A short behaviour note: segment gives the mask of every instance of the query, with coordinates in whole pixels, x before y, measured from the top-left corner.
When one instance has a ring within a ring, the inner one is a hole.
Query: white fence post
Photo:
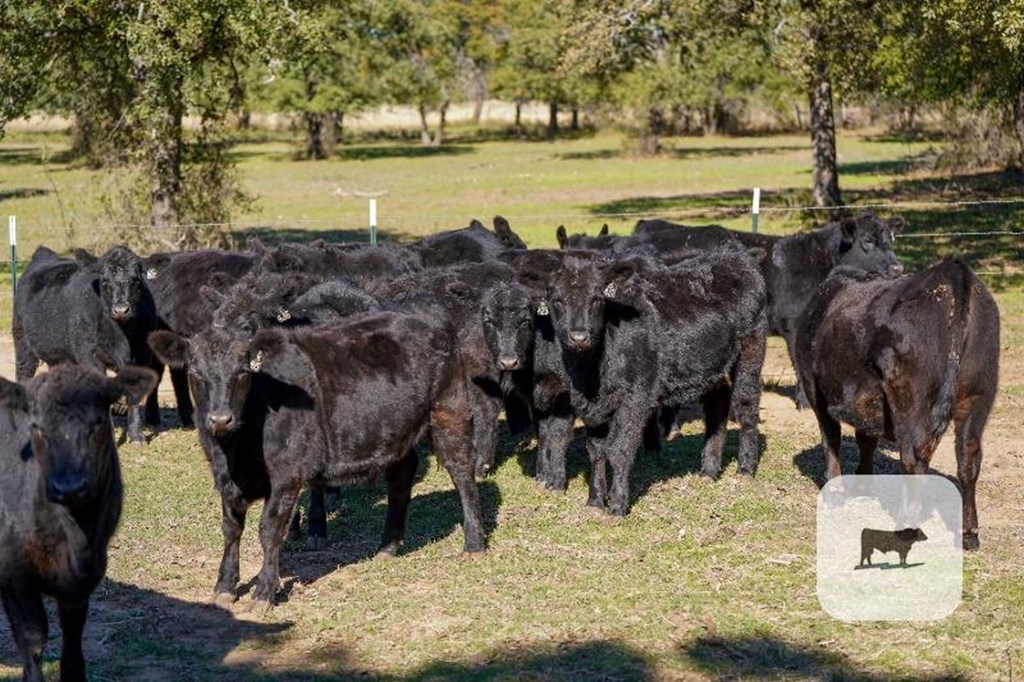
[[[759,213],[760,207],[760,188],[758,187],[753,188],[752,213],[752,230],[754,234],[758,232]]]

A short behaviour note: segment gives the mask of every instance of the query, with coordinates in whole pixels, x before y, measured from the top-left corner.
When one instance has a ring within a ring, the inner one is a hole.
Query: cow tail
[[[933,406],[931,417],[932,434],[941,434],[947,427],[952,414],[958,377],[966,340],[974,275],[963,261],[958,258],[949,260],[949,282],[952,289],[953,303],[951,311],[950,344],[946,368],[938,399]]]

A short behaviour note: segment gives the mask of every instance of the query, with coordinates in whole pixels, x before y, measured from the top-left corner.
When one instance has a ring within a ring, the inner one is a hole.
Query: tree
[[[0,5],[0,24],[4,29],[4,42],[23,41],[22,47],[0,53],[0,71],[12,77],[0,85],[4,110],[0,120],[24,114],[28,102],[48,102],[74,113],[83,148],[95,153],[94,140],[113,139],[117,144],[101,160],[135,169],[144,187],[128,190],[138,197],[151,226],[167,229],[186,221],[199,222],[224,219],[234,199],[240,198],[224,150],[222,122],[232,103],[231,82],[235,62],[268,57],[264,36],[287,22],[288,9],[253,0],[182,0],[172,3],[145,2],[131,5],[115,0],[28,0]],[[179,230],[172,243],[193,246],[208,238],[192,227]],[[186,138],[184,119],[187,112],[197,114],[200,126],[191,144]],[[217,200],[203,200],[213,192]]]

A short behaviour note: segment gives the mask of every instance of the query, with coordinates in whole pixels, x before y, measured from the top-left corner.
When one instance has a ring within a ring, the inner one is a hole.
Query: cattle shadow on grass
[[[111,580],[104,580],[93,595],[83,641],[86,661],[91,680],[170,679],[221,679],[224,659],[242,643],[268,641],[290,630],[292,623],[261,623],[238,620],[229,611],[213,605],[182,600],[148,589]],[[21,666],[5,618],[0,617],[0,662],[6,665]],[[60,649],[60,631],[54,611],[48,604],[51,617],[50,636],[44,656],[47,661],[58,661]]]
[[[794,456],[793,461],[802,474],[812,481],[820,488],[827,482],[825,476],[824,455],[819,444],[806,449]],[[940,517],[944,525],[954,536],[959,545],[962,530],[959,519],[953,516],[948,506],[938,504],[933,500],[925,500],[920,510],[921,518],[927,519],[936,514]],[[898,453],[894,456],[879,446],[875,453],[873,471],[873,475],[903,475]],[[854,474],[859,463],[859,452],[854,437],[842,437],[840,448],[841,471],[845,474]],[[894,520],[899,519],[904,511],[898,501],[884,495],[879,501]],[[927,474],[938,476],[946,479],[959,489],[959,482],[955,475],[950,475],[929,467]]]
[[[277,595],[278,602],[286,602],[297,583],[310,584],[342,567],[370,559],[377,555],[384,526],[387,507],[386,487],[381,480],[368,485],[347,485],[342,487],[337,507],[328,510],[327,548],[316,551],[304,551],[304,541],[284,543],[281,561],[282,586]],[[454,487],[417,494],[415,485],[408,515],[405,542],[396,560],[455,534],[461,551],[463,517],[460,497]],[[501,499],[500,491],[493,481],[484,480],[478,483],[485,538],[496,528]],[[244,598],[255,585],[257,576],[253,575],[239,587],[239,595]],[[304,492],[300,500],[303,510],[308,509],[308,492]]]
[[[681,646],[678,653],[714,679],[775,679],[786,678],[815,679],[840,679],[852,682],[879,682],[893,678],[892,674],[866,672],[859,670],[844,654],[818,647],[803,645],[768,636],[732,637],[704,636]],[[961,675],[950,673],[923,675],[899,673],[898,678],[912,682],[967,679]]]

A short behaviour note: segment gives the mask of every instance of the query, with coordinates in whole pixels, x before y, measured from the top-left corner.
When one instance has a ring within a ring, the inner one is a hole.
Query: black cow
[[[800,318],[796,338],[796,358],[800,382],[819,422],[828,479],[841,475],[839,452],[841,421],[855,426],[860,455],[859,474],[870,474],[878,439],[896,443],[904,473],[926,473],[935,448],[952,419],[955,427],[958,476],[963,496],[964,549],[979,547],[975,489],[982,458],[981,437],[997,391],[999,352],[999,312],[993,297],[966,264],[952,258],[916,274],[896,279],[886,277],[891,273],[840,267],[828,278]]]
[[[279,273],[266,271],[258,265],[223,294],[206,286],[199,292],[215,306],[212,323],[214,327],[252,336],[261,329],[274,326],[290,327],[324,323],[377,308],[376,301],[349,280],[325,280],[300,273]],[[327,546],[327,530],[325,493],[337,496],[341,491],[336,487],[311,486],[306,541],[307,549],[318,550]],[[297,505],[289,531],[289,539],[298,540],[301,536],[301,519]]]
[[[894,531],[877,530],[865,528],[861,534],[861,554],[859,567],[865,565],[871,566],[871,554],[876,550],[885,553],[896,551],[900,556],[900,566],[905,566],[908,553],[915,542],[923,541],[928,539],[925,533],[917,528],[911,528]]]
[[[403,541],[406,514],[417,463],[414,445],[429,430],[435,451],[450,474],[462,500],[466,552],[484,550],[479,495],[474,479],[475,455],[472,449],[472,420],[469,398],[456,347],[457,335],[445,309],[425,303],[416,311],[366,313],[326,325],[290,330],[264,329],[253,338],[241,338],[215,328],[190,340],[162,330],[150,336],[152,347],[170,365],[188,364],[199,415],[199,436],[222,498],[224,553],[215,590],[216,600],[233,600],[239,578],[238,549],[247,509],[254,500],[265,500],[259,531],[265,560],[252,599],[271,604],[278,588],[280,550],[298,493],[307,482],[322,484],[385,473],[388,485],[388,516],[381,551],[394,554]]]
[[[147,366],[153,363],[152,353],[146,344],[147,335],[158,325],[153,297],[143,279],[141,259],[127,248],[118,246],[112,248],[98,259],[82,251],[75,252],[78,260],[62,259],[45,247],[37,248],[16,292],[12,333],[15,344],[16,376],[20,382],[32,377],[41,361],[51,366],[67,362],[80,364],[100,372],[109,369],[118,370],[130,364]],[[133,407],[128,414],[128,439],[133,442],[142,442],[143,407]],[[159,409],[155,395],[146,404],[146,422],[159,426]]]
[[[266,272],[299,273],[324,279],[348,276],[372,294],[378,287],[385,286],[394,278],[422,269],[418,255],[404,247],[389,243],[373,245],[365,243],[332,243],[320,240],[309,243],[286,243],[271,247],[265,247],[256,240],[250,240],[250,246],[261,261],[261,266]]]
[[[495,365],[489,352],[479,311],[481,299],[488,288],[498,282],[511,281],[515,275],[513,269],[504,263],[491,261],[483,263],[470,263],[442,268],[433,268],[396,279],[378,292],[379,299],[387,305],[400,310],[410,301],[415,303],[425,296],[443,306],[453,321],[458,335],[458,351],[467,381],[473,420],[474,448],[478,456],[477,475],[482,477],[493,466],[498,439],[498,414],[505,408],[509,428],[514,434],[523,430],[530,424],[527,405],[512,395],[505,395],[500,388],[500,369]]]
[[[857,267],[863,266],[873,270],[888,269],[894,276],[903,270],[892,250],[895,237],[904,224],[900,217],[883,222],[867,212],[856,217],[846,218],[817,229],[783,237],[743,232],[726,231],[749,249],[758,261],[767,287],[769,332],[784,337],[791,360],[796,368],[794,350],[797,319],[822,282],[834,268],[842,264]],[[663,240],[704,228],[695,228],[659,221],[639,221],[635,229],[636,234],[664,246]],[[798,390],[797,405],[806,406],[802,391]]]
[[[154,388],[157,378],[149,368],[124,367],[112,378],[75,365],[63,364],[21,385],[0,379],[0,491],[0,598],[23,662],[23,679],[42,682],[41,661],[49,630],[42,595],[55,598],[62,632],[60,680],[86,680],[82,641],[90,596],[105,574],[108,544],[117,526],[122,508],[122,483],[109,414],[110,405],[123,397],[138,403]]]
[[[589,249],[613,252],[620,255],[634,253],[657,255],[693,249],[708,249],[732,242],[738,234],[719,225],[693,226],[683,226],[661,221],[640,221],[633,235],[611,235],[608,231],[608,225],[604,225],[597,236],[591,237],[581,234],[568,235],[563,225],[556,229],[556,238],[561,249]],[[664,229],[668,226],[683,229]],[[651,223],[650,227],[642,227],[647,223]]]
[[[703,400],[706,434],[701,471],[711,478],[719,476],[729,410],[740,425],[739,472],[754,475],[759,459],[758,411],[767,326],[765,288],[752,258],[740,247],[731,246],[698,253],[672,267],[639,255],[606,263],[569,259],[552,280],[549,297],[554,326],[570,378],[570,395],[575,413],[586,425],[592,466],[589,505],[604,508],[606,495],[605,464],[610,463],[613,473],[608,511],[616,515],[626,515],[629,505],[629,476],[645,424],[652,411],[662,405],[682,405],[698,399]]]
[[[480,262],[495,258],[505,249],[526,249],[525,243],[512,231],[508,221],[498,215],[494,219],[494,233],[488,230],[475,218],[467,228],[445,231],[424,237],[410,244],[409,248],[420,256],[424,267],[433,268],[472,262]]]
[[[143,271],[154,299],[158,315],[159,327],[189,337],[206,330],[211,323],[214,307],[200,292],[205,285],[220,289],[225,288],[249,272],[255,261],[251,254],[221,250],[201,250],[199,251],[155,254],[143,259]],[[188,387],[187,370],[183,367],[169,369],[179,417],[184,428],[193,428],[193,409]],[[162,366],[154,366],[158,373],[162,375]]]

